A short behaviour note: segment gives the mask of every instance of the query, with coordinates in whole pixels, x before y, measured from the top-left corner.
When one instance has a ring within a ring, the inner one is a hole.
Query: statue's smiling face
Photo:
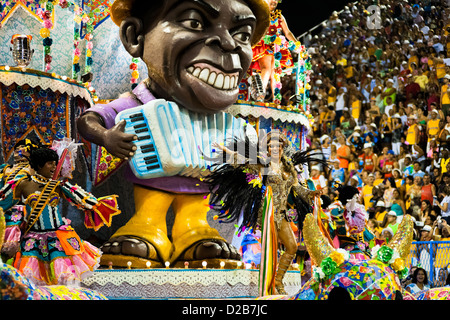
[[[212,113],[225,109],[236,101],[239,91],[238,86],[250,65],[252,59],[251,40],[256,22],[255,16],[244,0],[167,0],[171,3],[164,8],[166,8],[160,19],[145,35],[144,49],[142,58],[148,66],[149,76],[152,82],[151,87],[159,97],[174,101],[192,111]]]

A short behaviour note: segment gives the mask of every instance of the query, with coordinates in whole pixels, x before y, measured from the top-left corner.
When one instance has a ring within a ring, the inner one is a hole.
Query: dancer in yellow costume
[[[166,0],[162,1],[116,0],[111,9],[112,20],[121,27],[119,33],[124,47],[134,57],[140,57],[147,65],[149,77],[135,88],[132,93],[106,105],[98,105],[90,109],[77,120],[78,130],[86,139],[104,147],[112,154],[126,160],[134,155],[136,148],[133,143],[137,136],[124,133],[124,122],[115,124],[114,119],[117,113],[123,110],[144,104],[156,98],[174,102],[191,111],[211,114],[221,112],[237,100],[238,86],[225,88],[219,84],[219,74],[237,76],[237,85],[246,73],[252,59],[252,46],[261,39],[269,25],[269,9],[264,0]],[[192,261],[191,266],[204,260],[210,261],[209,265],[225,260],[235,261],[240,258],[237,250],[226,242],[217,231],[209,226],[206,217],[208,210],[208,186],[198,179],[177,176],[140,180],[129,170],[126,175],[134,184],[135,214],[125,226],[121,227],[103,247],[102,265],[110,261],[116,266],[125,266],[130,260],[133,267],[142,268],[149,260],[155,268],[167,261],[174,262]],[[167,209],[172,205],[175,216],[171,239],[167,237],[166,222]],[[218,75],[216,81],[207,81],[193,72],[197,67]]]

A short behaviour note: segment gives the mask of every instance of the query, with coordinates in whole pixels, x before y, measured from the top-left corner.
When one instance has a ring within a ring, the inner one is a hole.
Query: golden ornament
[[[303,232],[304,241],[308,251],[311,257],[313,264],[319,266],[322,260],[329,256],[329,255],[335,251],[335,250],[321,232],[313,215],[310,212],[306,217],[304,221]]]
[[[410,252],[410,248],[413,240],[413,232],[414,224],[411,215],[404,215],[403,219],[399,226],[397,231],[394,236],[389,243],[388,247],[397,251],[400,257],[404,260],[406,259]]]

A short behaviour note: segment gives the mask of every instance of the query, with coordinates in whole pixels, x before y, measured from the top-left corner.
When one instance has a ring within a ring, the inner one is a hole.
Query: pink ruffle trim
[[[20,271],[27,277],[37,285],[79,285],[80,281],[92,275],[92,272],[99,267],[101,252],[98,248],[83,240],[84,251],[78,255],[62,257],[54,259],[50,264],[40,260],[36,257],[22,257],[22,259],[26,259],[26,263],[20,267]]]
[[[5,236],[4,241],[7,242],[20,242],[21,232],[18,226],[17,225],[13,225],[15,226],[7,227],[5,231]]]

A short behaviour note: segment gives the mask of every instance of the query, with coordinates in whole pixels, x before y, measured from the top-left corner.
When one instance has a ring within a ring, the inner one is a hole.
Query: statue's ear
[[[122,22],[119,30],[120,38],[125,48],[130,54],[132,56],[137,58],[142,56],[144,47],[144,43],[145,37],[143,33],[143,25],[142,20],[135,17],[126,17]]]

